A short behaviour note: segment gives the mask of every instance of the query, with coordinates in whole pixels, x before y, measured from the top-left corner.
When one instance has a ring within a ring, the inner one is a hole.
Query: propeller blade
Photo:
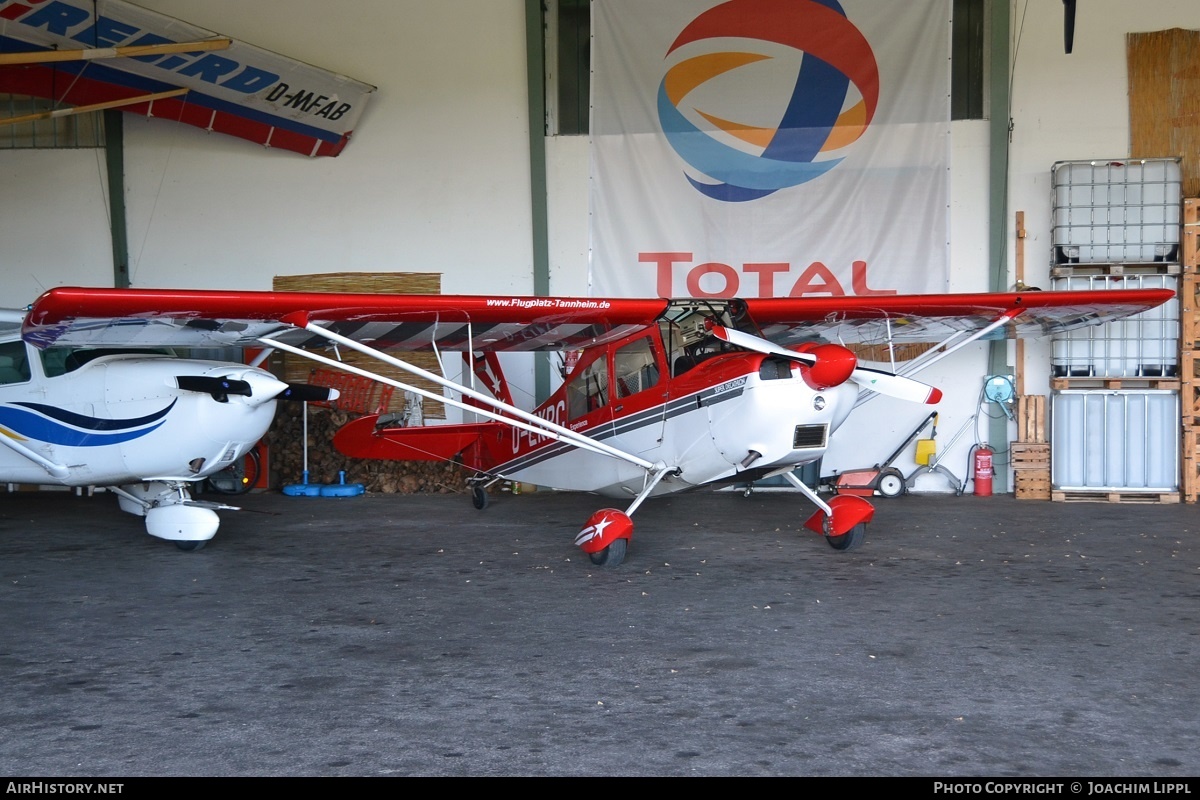
[[[942,392],[938,389],[910,378],[864,367],[855,367],[848,377],[861,387],[878,393],[917,403],[935,404],[941,401]],[[818,363],[819,357],[812,353],[800,353],[783,347],[754,335],[713,324],[711,331],[717,338],[746,349],[787,358],[812,365]]]
[[[221,402],[226,401],[230,395],[251,396],[252,392],[250,384],[246,381],[221,377],[199,376],[187,376],[181,375],[176,377],[177,387],[181,390],[210,394],[213,398]]]
[[[710,330],[712,334],[721,340],[742,348],[771,355],[775,355],[810,364],[816,363],[817,357],[809,353],[802,353],[787,349],[774,343],[756,336],[720,325],[713,325]]]
[[[297,383],[289,383],[286,388],[277,395],[277,399],[307,402],[329,402],[337,399],[340,395],[337,389],[320,385]]]
[[[909,378],[869,368],[859,367],[851,373],[851,379],[861,387],[882,394],[913,402],[928,404],[937,404],[942,398],[942,393],[939,389]]]

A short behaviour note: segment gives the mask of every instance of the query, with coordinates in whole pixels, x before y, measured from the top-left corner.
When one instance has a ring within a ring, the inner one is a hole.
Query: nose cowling
[[[804,343],[793,348],[796,352],[809,354],[816,359],[810,364],[801,362],[799,366],[802,378],[813,390],[824,390],[840,385],[850,379],[857,366],[857,356],[847,348],[840,345],[829,343],[816,344],[812,343]]]

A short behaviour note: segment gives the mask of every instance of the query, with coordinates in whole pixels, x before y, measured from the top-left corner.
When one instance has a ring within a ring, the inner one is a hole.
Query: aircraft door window
[[[616,352],[614,358],[614,375],[617,388],[617,397],[625,397],[646,390],[657,384],[659,377],[659,368],[650,337],[644,337],[621,347]]]
[[[14,384],[29,381],[31,375],[24,341],[17,341],[0,344],[0,385]]]
[[[601,355],[576,375],[567,386],[568,410],[570,419],[576,419],[604,406],[608,402],[609,382],[607,359]]]
[[[69,371],[66,364],[69,355],[74,351],[70,348],[64,347],[50,347],[41,351],[42,368],[44,375],[48,378],[58,377]]]
[[[41,351],[42,370],[47,378],[54,378],[74,371],[91,361],[102,356],[120,354],[158,355],[167,356],[176,355],[168,348],[136,348],[98,349],[62,346],[47,348]],[[237,360],[236,358],[222,359],[215,358],[211,360]]]

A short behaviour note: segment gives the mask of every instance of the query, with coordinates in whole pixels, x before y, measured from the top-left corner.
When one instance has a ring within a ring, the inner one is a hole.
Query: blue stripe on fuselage
[[[0,425],[21,436],[48,444],[81,447],[91,447],[117,444],[144,436],[161,426],[176,401],[172,400],[170,404],[158,412],[138,418],[119,420],[107,420],[72,412],[52,406],[35,403],[17,403],[0,405]]]

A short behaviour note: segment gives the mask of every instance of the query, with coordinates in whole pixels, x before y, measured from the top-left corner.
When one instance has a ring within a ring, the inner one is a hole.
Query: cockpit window
[[[616,351],[614,358],[614,371],[618,397],[625,397],[653,387],[658,382],[659,370],[654,351],[649,337],[644,337],[623,346]]]
[[[609,383],[608,379],[607,358],[602,354],[573,377],[567,387],[568,411],[570,420],[576,419],[600,408],[608,402]]]
[[[63,346],[46,348],[41,353],[43,370],[47,378],[57,377],[73,371],[93,360],[103,356],[121,354],[159,355],[167,356],[172,354],[169,349],[157,348],[84,348]]]
[[[14,384],[28,381],[31,376],[27,355],[25,342],[19,340],[0,344],[0,385]]]

